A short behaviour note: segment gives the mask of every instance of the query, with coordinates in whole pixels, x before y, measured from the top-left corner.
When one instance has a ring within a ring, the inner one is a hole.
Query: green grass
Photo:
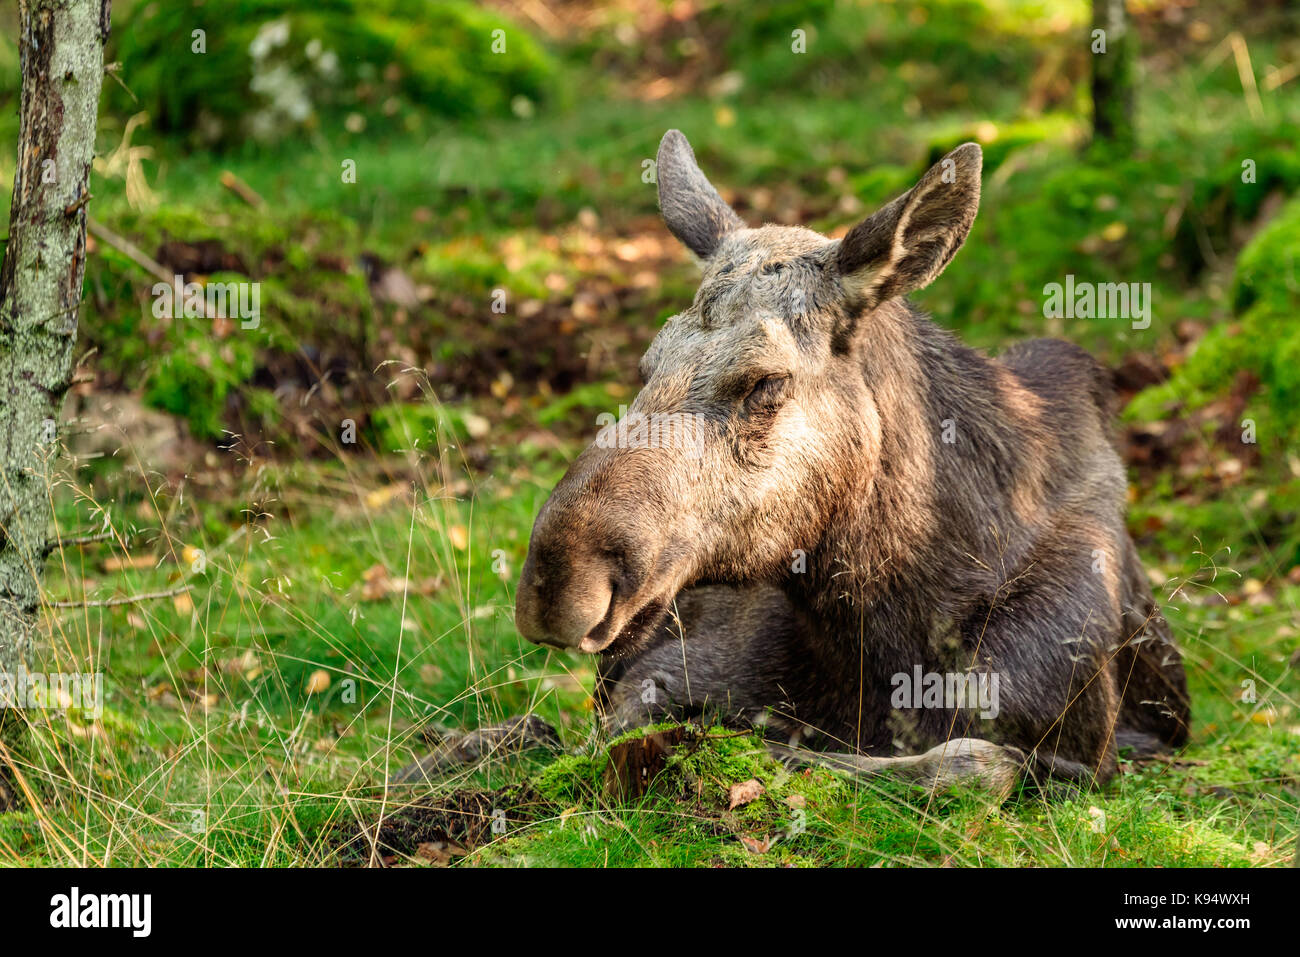
[[[98,722],[73,712],[39,712],[35,765],[25,776],[42,798],[41,811],[0,821],[0,852],[9,863],[273,865],[336,862],[342,840],[385,817],[401,821],[408,802],[531,782],[527,812],[488,844],[471,849],[461,865],[980,865],[1251,866],[1284,862],[1296,834],[1295,780],[1300,776],[1295,680],[1287,662],[1297,643],[1291,615],[1300,587],[1279,587],[1266,601],[1221,605],[1214,594],[1241,594],[1240,578],[1200,556],[1160,555],[1171,583],[1160,593],[1187,660],[1194,704],[1194,741],[1176,762],[1130,766],[1108,789],[1053,802],[1022,794],[1003,806],[980,794],[932,794],[896,783],[851,781],[821,769],[789,771],[767,757],[756,739],[713,728],[699,746],[681,750],[645,799],[620,801],[603,787],[608,743],[594,734],[589,696],[592,661],[539,650],[520,640],[510,624],[510,589],[524,552],[527,526],[556,474],[556,467],[521,453],[508,489],[424,456],[406,469],[261,464],[240,483],[221,515],[191,500],[144,499],[128,472],[100,477],[84,501],[115,494],[127,530],[163,529],[152,545],[133,545],[128,554],[152,556],[157,567],[105,573],[105,559],[119,547],[90,546],[64,554],[48,584],[58,596],[133,594],[191,581],[193,608],[164,601],[53,612],[53,641],[38,654],[37,669],[106,673],[106,710]],[[529,710],[559,727],[569,756],[500,760],[446,777],[428,793],[382,792],[386,774],[424,752],[423,727],[475,727]],[[728,811],[728,786],[752,779],[767,788],[758,802]],[[100,518],[84,504],[63,510],[62,522],[84,528]],[[366,571],[378,564],[395,580],[368,596]],[[207,571],[193,575],[185,545],[205,549]],[[329,687],[311,694],[312,674],[328,673]],[[505,555],[505,576],[492,570],[497,548]],[[1254,682],[1255,701],[1242,701],[1244,681]]]
[[[418,821],[422,805],[487,793],[512,823],[458,859],[460,866],[542,864],[609,866],[741,865],[1254,866],[1286,863],[1300,827],[1300,717],[1296,670],[1300,495],[1293,437],[1295,203],[1260,233],[1261,216],[1300,188],[1291,130],[1300,125],[1300,82],[1260,90],[1262,115],[1250,111],[1231,57],[1210,57],[1227,24],[1144,77],[1139,155],[1123,162],[1086,148],[1086,59],[1076,52],[1087,4],[962,3],[700,6],[701,52],[667,20],[624,44],[617,10],[580,37],[538,42],[554,69],[531,114],[455,120],[408,103],[398,122],[357,132],[327,109],[306,132],[281,142],[229,141],[214,153],[148,127],[134,134],[154,203],[128,197],[123,179],[96,172],[92,216],[151,255],[163,241],[218,239],[263,283],[264,323],[218,336],[208,323],[153,318],[147,272],[102,242],[89,258],[82,335],[100,391],[127,393],[181,418],[193,440],[182,468],[136,459],[129,440],[115,456],[73,462],[55,490],[63,532],[113,530],[114,540],[55,553],[45,585],[51,600],[106,599],[193,586],[185,595],[127,605],[51,608],[35,669],[105,673],[105,712],[37,711],[25,781],[39,799],[35,810],[0,817],[0,863],[279,865],[355,863],[339,846],[378,821]],[[1106,789],[1063,799],[927,793],[882,780],[870,784],[773,763],[754,738],[713,729],[676,756],[648,796],[623,801],[603,787],[609,744],[594,731],[592,660],[536,649],[514,631],[511,596],[536,510],[604,412],[630,397],[635,360],[661,320],[690,299],[696,273],[659,224],[642,165],[670,126],[689,133],[706,170],[751,221],[793,219],[834,231],[903,189],[943,150],[972,137],[985,145],[983,209],[965,249],[920,302],[972,344],[991,349],[1039,334],[1068,336],[1108,360],[1177,348],[1176,323],[1193,319],[1211,330],[1170,381],[1145,392],[1126,413],[1130,424],[1171,423],[1223,400],[1238,365],[1257,371],[1261,454],[1230,481],[1210,481],[1234,452],[1215,437],[1216,418],[1198,419],[1186,438],[1194,459],[1134,471],[1130,524],[1186,658],[1193,697],[1193,741],[1176,761],[1131,765]],[[447,776],[425,794],[383,790],[388,774],[425,751],[428,728],[471,728],[531,710],[557,726],[567,753],[496,761]],[[1065,277],[1153,283],[1153,325],[1042,318],[1042,286]],[[460,388],[451,402],[416,369],[520,363],[510,346],[568,370],[565,388],[500,377]],[[367,251],[400,265],[429,295],[410,315],[373,307],[357,259]],[[1257,71],[1295,60],[1297,31],[1269,23],[1243,27]],[[666,98],[633,99],[643,60],[658,50],[668,71],[709,68]],[[115,149],[129,114],[115,96],[102,121],[101,157]],[[303,365],[334,370],[324,387],[276,393]],[[727,787],[754,778],[766,788],[754,803],[728,810]],[[229,169],[268,201],[253,210],[220,184]],[[496,317],[486,305],[497,287],[509,291],[510,313]],[[809,30],[809,55],[787,53],[793,28]],[[359,422],[357,445],[339,444],[343,419]],[[14,158],[2,155],[0,193],[8,197]],[[622,241],[647,242],[649,253],[620,257]],[[1257,182],[1241,182],[1241,159],[1256,160]],[[409,839],[395,861],[421,863]],[[14,139],[12,110],[0,118],[3,139]],[[356,184],[339,175],[344,160],[356,161]],[[537,340],[512,341],[545,320]]]

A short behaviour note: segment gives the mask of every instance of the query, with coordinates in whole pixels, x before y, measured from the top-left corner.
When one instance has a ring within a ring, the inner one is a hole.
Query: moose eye
[[[744,400],[746,411],[751,412],[773,411],[778,408],[783,400],[789,377],[784,375],[765,376],[757,381]]]

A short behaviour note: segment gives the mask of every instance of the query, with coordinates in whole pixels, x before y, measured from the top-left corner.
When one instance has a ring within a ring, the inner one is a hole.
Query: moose
[[[623,728],[710,711],[759,727],[781,757],[816,760],[863,776],[892,771],[933,786],[969,783],[1005,791],[1019,781],[1081,787],[1104,784],[1115,772],[1120,748],[1148,754],[1183,744],[1189,732],[1189,700],[1181,657],[1125,526],[1126,478],[1111,432],[1114,400],[1108,371],[1086,351],[1061,340],[1036,340],[1013,346],[994,359],[967,347],[908,303],[906,295],[933,282],[962,246],[977,215],[983,154],[974,142],[954,148],[905,192],[834,240],[799,226],[747,226],[707,180],[682,132],[664,135],[657,156],[658,199],[665,225],[698,258],[704,274],[692,304],[661,327],[638,366],[643,386],[628,411],[644,418],[690,415],[700,434],[689,450],[640,441],[597,441],[575,460],[537,515],[516,595],[516,627],[531,642],[600,655],[596,703],[608,727]],[[928,695],[898,707],[897,682],[922,673],[997,682],[997,708],[961,696]]]

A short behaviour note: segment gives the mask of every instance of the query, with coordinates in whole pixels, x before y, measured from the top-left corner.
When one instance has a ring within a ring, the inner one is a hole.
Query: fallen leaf
[[[1253,723],[1266,725],[1270,727],[1278,721],[1279,716],[1277,710],[1270,706],[1265,706],[1251,715],[1250,719]]]
[[[444,866],[448,865],[453,857],[467,855],[468,851],[463,847],[452,842],[442,841],[425,842],[418,845],[414,857],[429,861],[436,865]]]
[[[480,439],[488,435],[491,429],[491,423],[486,417],[473,413],[467,413],[463,416],[463,420],[466,430],[471,438]]]
[[[728,810],[732,810],[738,807],[749,804],[763,794],[765,790],[764,786],[754,778],[744,782],[733,784],[729,789],[729,803]]]

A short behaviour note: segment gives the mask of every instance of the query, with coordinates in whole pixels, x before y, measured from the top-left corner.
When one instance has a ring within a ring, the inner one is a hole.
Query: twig
[[[178,280],[164,266],[153,259],[128,240],[118,235],[96,221],[88,218],[88,228],[90,232],[121,253],[164,283],[170,286]],[[196,302],[203,318],[211,319],[215,317],[209,312],[205,300],[201,298]]]
[[[192,585],[186,584],[169,590],[142,594],[111,599],[93,600],[61,601],[47,603],[49,607],[58,608],[69,608],[112,607],[136,603],[144,601],[173,597],[190,590]]]
[[[65,217],[70,217],[88,204],[92,196],[89,190],[83,190],[78,199],[64,208],[64,213]]]
[[[1272,68],[1261,85],[1265,91],[1271,91],[1295,78],[1300,75],[1300,63],[1293,63],[1281,68]]]
[[[131,98],[134,104],[138,104],[139,99],[118,75],[122,65],[119,61],[105,65],[104,70],[105,74],[115,81]]]
[[[55,539],[46,544],[45,551],[47,555],[59,549],[110,540],[116,536],[112,531],[97,534],[61,539]]]
[[[91,233],[127,257],[160,280],[169,284],[174,281],[174,276],[162,265],[150,257],[128,240],[114,233],[97,221],[90,219],[87,226]]]
[[[264,199],[254,190],[231,171],[227,170],[221,173],[219,178],[221,185],[234,193],[247,204],[255,208],[262,208],[265,204]]]
[[[1247,44],[1244,37],[1235,30],[1229,37],[1245,99],[1252,118],[1257,119],[1263,115],[1263,107],[1258,91]]]

